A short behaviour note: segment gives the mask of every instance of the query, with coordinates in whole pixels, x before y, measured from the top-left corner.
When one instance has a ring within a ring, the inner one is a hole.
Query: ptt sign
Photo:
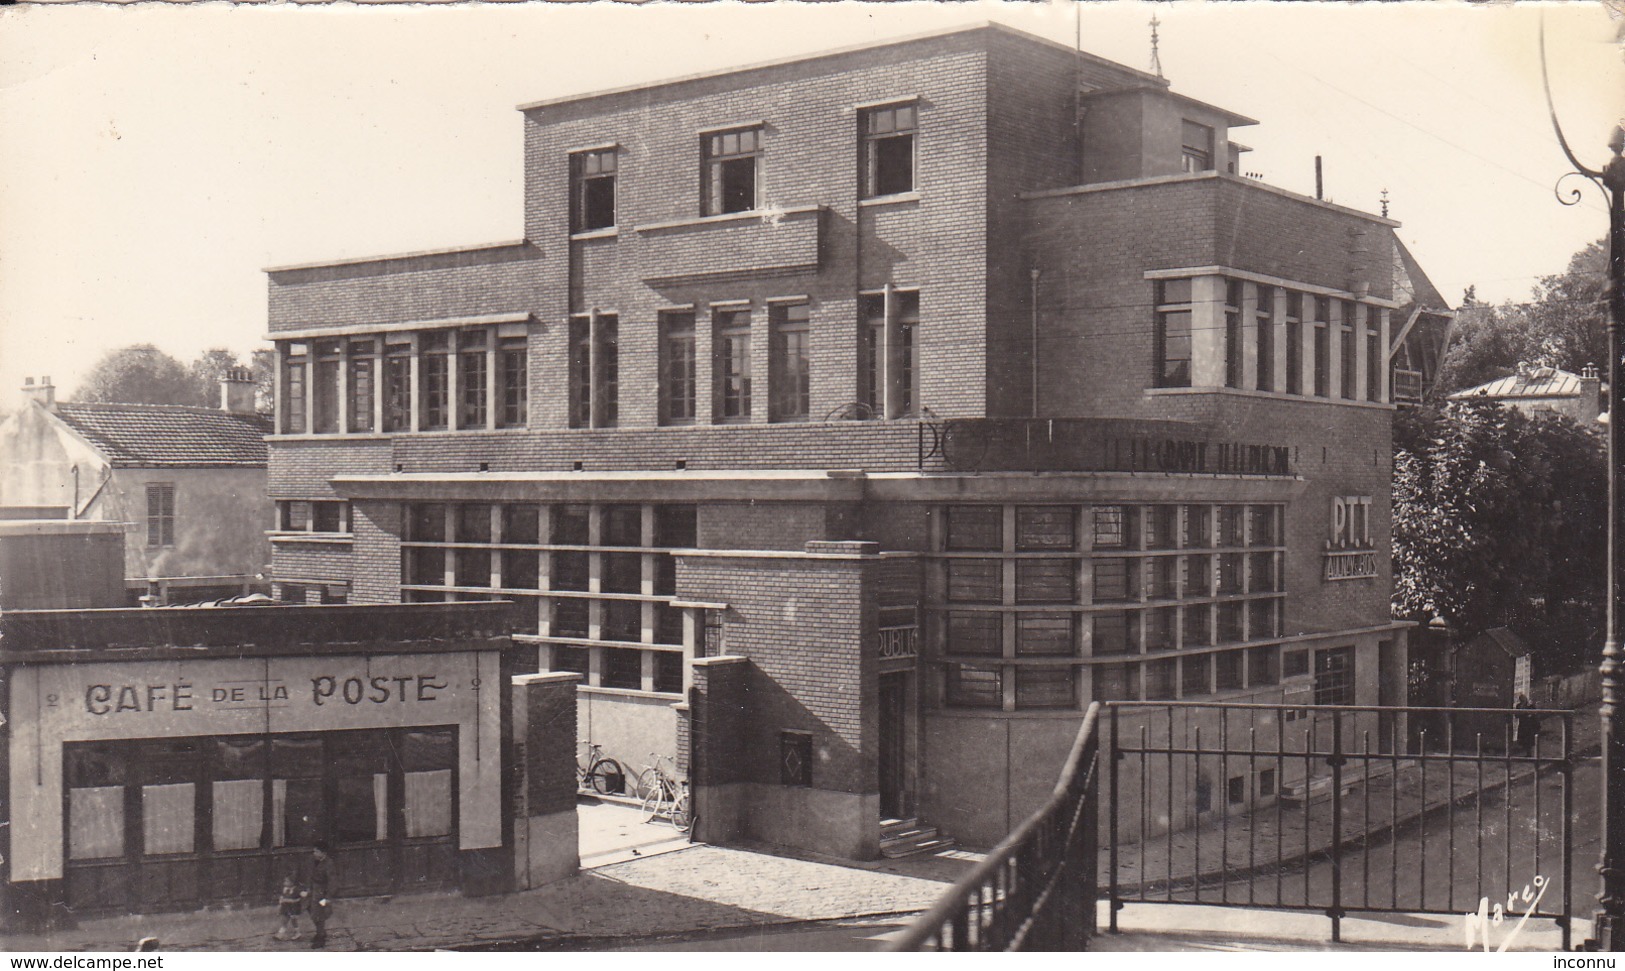
[[[1330,505],[1329,534],[1323,559],[1323,582],[1375,578],[1378,574],[1377,558],[1371,533],[1371,510],[1372,500],[1370,496],[1349,495],[1332,497]]]

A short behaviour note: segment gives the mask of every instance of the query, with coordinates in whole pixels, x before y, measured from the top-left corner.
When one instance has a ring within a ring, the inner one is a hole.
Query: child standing
[[[278,902],[281,925],[274,935],[277,940],[298,940],[301,935],[297,925],[298,915],[303,906],[305,894],[300,890],[292,874],[285,876],[279,895]]]

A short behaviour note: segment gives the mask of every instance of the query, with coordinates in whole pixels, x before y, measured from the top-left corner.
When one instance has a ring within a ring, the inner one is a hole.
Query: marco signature
[[[1513,917],[1517,917],[1517,922],[1501,934],[1499,945],[1493,949],[1496,953],[1505,952],[1517,938],[1531,916],[1537,912],[1542,898],[1549,885],[1547,878],[1537,875],[1522,890],[1508,893],[1505,904],[1497,902],[1492,906],[1488,897],[1481,897],[1476,912],[1464,914],[1465,949],[1472,952],[1476,941],[1481,941],[1484,953],[1492,952],[1491,944],[1495,929],[1501,928],[1506,921]]]

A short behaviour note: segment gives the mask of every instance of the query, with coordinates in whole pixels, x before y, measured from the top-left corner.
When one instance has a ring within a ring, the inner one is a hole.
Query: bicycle
[[[600,795],[621,794],[625,793],[626,775],[619,762],[603,755],[602,746],[596,743],[582,742],[588,752],[585,761],[578,757],[578,791],[595,793]]]
[[[666,816],[679,832],[688,832],[692,824],[688,781],[676,778],[676,762],[672,757],[651,753],[652,762],[640,773],[637,784],[638,790],[643,794],[641,807],[645,823],[659,816]],[[662,762],[671,762],[672,770],[669,774],[663,766]]]

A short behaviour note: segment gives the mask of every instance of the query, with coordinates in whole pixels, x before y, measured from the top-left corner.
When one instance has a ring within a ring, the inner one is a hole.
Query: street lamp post
[[[1608,501],[1607,625],[1601,668],[1601,723],[1603,790],[1603,829],[1600,861],[1601,888],[1591,937],[1585,944],[1586,951],[1625,951],[1625,630],[1625,496],[1622,492],[1625,469],[1625,315],[1625,156],[1625,128],[1615,127],[1609,145],[1613,157],[1599,173],[1579,165],[1564,143],[1564,151],[1580,173],[1594,179],[1606,190],[1609,206],[1608,336],[1609,340]]]

